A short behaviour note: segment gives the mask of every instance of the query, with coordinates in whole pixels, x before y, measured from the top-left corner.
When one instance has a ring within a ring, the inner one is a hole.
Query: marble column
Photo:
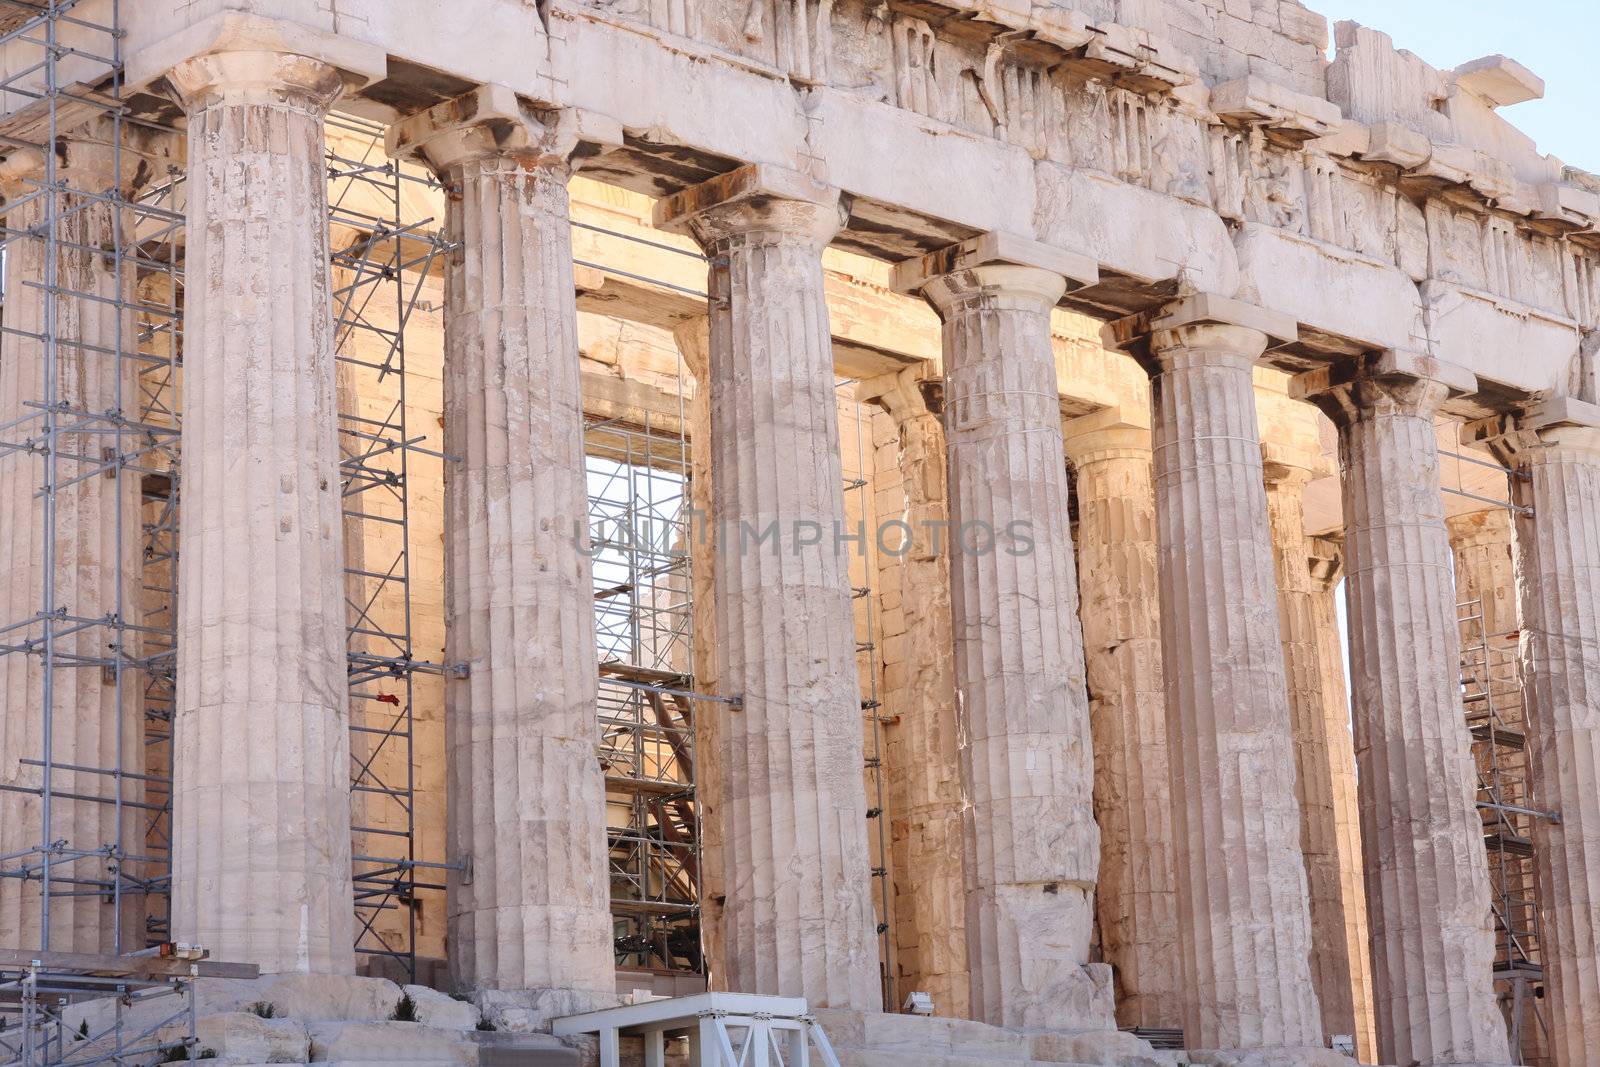
[[[354,967],[342,519],[322,120],[342,86],[340,72],[316,60],[277,52],[228,52],[186,60],[167,76],[188,114],[188,195],[184,385],[177,684],[174,741],[172,916],[175,938],[204,944],[218,958],[256,963],[266,972],[350,973]]]
[[[1377,1062],[1370,940],[1358,797],[1359,792],[1342,633],[1338,616],[1338,589],[1344,575],[1342,542],[1314,537],[1309,546],[1313,584],[1311,606],[1324,703],[1325,734],[1330,740],[1329,753],[1333,791],[1333,823],[1344,912],[1344,938],[1349,961],[1357,1050],[1362,1062]]]
[[[1475,800],[1475,772],[1459,694],[1460,649],[1449,542],[1443,519],[1434,418],[1451,392],[1475,389],[1471,375],[1432,360],[1392,352],[1310,372],[1295,380],[1294,393],[1314,400],[1338,425],[1343,487],[1350,659],[1365,871],[1369,902],[1378,1057],[1383,1064],[1510,1063],[1507,1038],[1492,983],[1494,953],[1487,862]]]
[[[1163,697],[1156,525],[1151,438],[1148,414],[1109,409],[1073,420],[1064,427],[1066,453],[1074,472],[1078,510],[1077,532],[1082,621],[1094,756],[1094,807],[1102,838],[1097,902],[1102,952],[1114,969],[1119,1026],[1178,1029],[1183,1024],[1178,970],[1179,940],[1166,717]]]
[[[1460,623],[1464,709],[1470,729],[1486,728],[1492,720],[1498,737],[1523,735],[1525,743],[1518,751],[1474,739],[1473,748],[1480,788],[1490,773],[1499,778],[1502,790],[1512,785],[1513,793],[1500,799],[1524,806],[1533,799],[1527,791],[1531,774],[1523,680],[1519,652],[1521,637],[1512,509],[1502,506],[1449,516],[1445,519],[1454,560],[1455,594]],[[1522,927],[1537,919],[1537,890],[1534,860],[1488,848],[1489,879],[1496,909],[1503,908],[1507,893],[1527,899],[1526,907],[1516,907],[1512,921]],[[1524,991],[1522,1017],[1516,1031],[1521,1045],[1512,1049],[1524,1062],[1543,1063],[1549,1059],[1543,1024],[1544,1002],[1533,998],[1531,985]],[[1532,828],[1531,818],[1508,813],[1502,815],[1483,809],[1485,836],[1499,831],[1499,817]],[[1501,962],[1505,936],[1496,917],[1496,964]],[[1500,984],[1501,1004],[1508,1012],[1515,995]]]
[[[465,989],[536,991],[539,1012],[557,1014],[613,997],[615,984],[606,853],[604,778],[597,756],[595,621],[588,534],[579,355],[567,183],[571,141],[563,118],[546,123],[526,112],[509,89],[489,85],[405,120],[389,131],[390,153],[417,155],[437,171],[449,191],[445,224],[452,245],[446,274],[444,387],[445,467],[446,661],[465,665],[467,676],[447,682],[448,855],[470,866],[449,876],[449,950],[453,977]]]
[[[1114,338],[1140,352],[1152,377],[1155,479],[1166,703],[1173,803],[1186,1045],[1195,1050],[1314,1049],[1322,1047],[1320,1014],[1308,963],[1311,945],[1306,876],[1300,850],[1294,760],[1252,372],[1270,337],[1294,337],[1293,321],[1229,300],[1203,295],[1111,327]]]
[[[757,164],[726,174],[657,203],[657,224],[689,232],[710,259],[709,400],[715,534],[715,626],[719,641],[718,686],[743,704],[727,716],[717,738],[725,900],[722,909],[723,972],[717,984],[740,992],[804,996],[812,1007],[876,1010],[881,1006],[868,846],[860,704],[846,551],[835,536],[846,527],[831,338],[823,285],[821,253],[845,220],[837,192],[794,172]]]
[[[35,642],[35,651],[0,653],[0,785],[41,791],[45,769],[21,762],[45,759],[46,681],[50,683],[50,826],[41,795],[0,791],[0,855],[12,855],[0,867],[30,869],[30,879],[0,878],[0,929],[7,944],[21,948],[111,954],[144,947],[143,902],[130,881],[147,873],[123,858],[145,855],[142,811],[98,800],[138,803],[144,795],[138,778],[120,779],[87,768],[143,772],[142,680],[130,661],[139,654],[138,640],[120,623],[138,624],[141,583],[140,476],[115,464],[117,456],[138,463],[139,435],[118,424],[139,419],[133,267],[94,250],[116,247],[130,219],[110,202],[89,198],[118,187],[108,123],[58,138],[52,176],[38,155],[15,151],[6,166],[6,226],[30,235],[8,237],[5,252],[5,333],[0,342],[0,440],[45,444],[47,419],[40,405],[54,400],[56,427],[83,426],[83,432],[59,432],[51,463],[43,450],[0,453],[0,629],[37,619],[0,636],[0,646]],[[50,665],[39,651],[47,611],[58,613]],[[47,237],[54,233],[54,274],[47,274]],[[46,505],[53,506],[54,539],[46,542]],[[50,880],[50,914],[44,915],[43,879]],[[65,184],[53,195],[39,189],[48,179]],[[111,906],[111,886],[121,882],[120,908]],[[52,480],[59,487],[48,501],[39,488]],[[125,162],[131,176],[140,158],[130,150]],[[110,665],[119,645],[124,667]]]
[[[1535,853],[1541,920],[1541,952],[1547,1001],[1548,1046],[1557,1067],[1591,1065],[1600,1042],[1600,407],[1563,397],[1482,433],[1498,456],[1525,476],[1512,481],[1515,502],[1532,510],[1516,516],[1516,571],[1523,631],[1520,651],[1530,732],[1534,792],[1540,807],[1553,812],[1560,821],[1534,820]]]
[[[937,1015],[965,1019],[970,1015],[970,987],[966,946],[960,772],[952,646],[945,434],[940,417],[941,382],[915,368],[862,384],[894,420],[904,495],[903,511],[879,515],[881,564],[900,567],[900,611],[904,619],[904,686],[887,694],[886,759],[891,817],[897,988],[929,992]]]
[[[981,1022],[1013,1028],[1076,1030],[1114,1027],[1114,1010],[1107,967],[1088,964],[1100,841],[1093,814],[1091,737],[1054,355],[1049,316],[1070,278],[1086,272],[1073,259],[1039,246],[995,249],[991,237],[897,267],[896,287],[919,290],[943,319],[944,417],[948,456],[952,620],[964,826],[967,934],[972,1016]]]
[[[1296,785],[1301,814],[1300,843],[1307,873],[1312,927],[1311,971],[1322,1014],[1323,1037],[1354,1036],[1366,1062],[1373,1062],[1370,959],[1366,933],[1366,897],[1362,882],[1354,748],[1334,604],[1334,591],[1343,567],[1338,547],[1306,534],[1303,493],[1315,474],[1319,457],[1283,454],[1270,445],[1264,447],[1265,472],[1296,765]]]
[[[712,519],[714,505],[710,389],[710,318],[700,314],[675,326],[674,339],[685,370],[692,376],[695,391],[688,407],[690,443],[690,507],[689,538],[693,648],[692,667],[695,691],[710,695],[721,694],[715,599],[716,524]],[[723,703],[693,702],[695,804],[700,824],[699,878],[701,942],[707,973],[718,983],[723,973],[722,915],[726,894],[723,872],[722,773],[719,763],[721,725],[731,710]]]

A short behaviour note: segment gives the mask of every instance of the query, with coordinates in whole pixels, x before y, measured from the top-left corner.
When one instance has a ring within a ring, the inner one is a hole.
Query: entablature
[[[660,198],[755,161],[788,168],[843,191],[852,209],[836,245],[894,262],[994,232],[1012,233],[1096,260],[1100,280],[1069,295],[1068,306],[1101,318],[1124,317],[1198,290],[1268,300],[1257,274],[1273,261],[1346,279],[1349,291],[1391,294],[1381,339],[1337,316],[1298,311],[1308,360],[1411,334],[1426,302],[1411,289],[1429,281],[1492,297],[1498,318],[1550,323],[1552,333],[1600,327],[1600,182],[1547,159],[1534,184],[1524,156],[1499,157],[1466,120],[1439,125],[1381,111],[1382,84],[1347,104],[1317,59],[1299,75],[1256,72],[1206,51],[1197,21],[1179,16],[1199,0],[1048,4],[838,0],[663,0],[651,4],[562,0],[537,8],[517,0],[464,0],[460,19],[533,43],[521,73],[507,79],[499,52],[416,32],[429,21],[424,0],[392,0],[385,19],[362,18],[360,3],[311,27],[387,55],[387,70],[373,73],[343,107],[392,120],[496,79],[539,105],[576,110],[580,135],[574,166],[594,177]],[[1446,76],[1409,66],[1422,90],[1461,95],[1455,111],[1487,114],[1532,84],[1514,66],[1496,62]],[[183,20],[157,2],[130,14],[130,67],[157,79],[163,31]],[[1279,59],[1313,56],[1326,27],[1319,18],[1284,0],[1298,21]],[[1344,80],[1386,70],[1370,48],[1360,64],[1347,48]],[[1247,22],[1225,31],[1261,46]],[[1147,28],[1159,14],[1170,24],[1170,37]]]

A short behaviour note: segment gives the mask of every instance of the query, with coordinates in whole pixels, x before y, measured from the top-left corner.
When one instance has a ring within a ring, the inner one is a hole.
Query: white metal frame
[[[601,1067],[620,1067],[620,1038],[642,1036],[644,1043],[644,1067],[665,1067],[667,1038],[687,1036],[690,1067],[811,1067],[813,1049],[820,1067],[841,1067],[823,1029],[812,1017],[803,998],[713,992],[687,997],[661,999],[555,1019],[552,1032],[558,1036],[598,1035]]]

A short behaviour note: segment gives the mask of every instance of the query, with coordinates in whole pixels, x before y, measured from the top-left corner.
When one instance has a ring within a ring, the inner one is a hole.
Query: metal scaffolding
[[[172,732],[176,692],[180,392],[183,283],[180,252],[184,222],[182,195],[185,174],[173,167],[162,180],[138,197],[144,220],[137,237],[144,262],[140,266],[137,344],[150,359],[138,367],[138,403],[141,422],[165,430],[148,436],[150,449],[140,481],[142,645],[144,664],[140,697],[143,703],[145,763],[144,847],[152,866],[146,902],[146,942],[155,945],[170,939],[171,796]]]
[[[1508,1021],[1513,1049],[1522,1052],[1521,1062],[1541,1064],[1547,1025],[1544,1012],[1537,889],[1534,865],[1534,823],[1552,816],[1541,809],[1530,774],[1527,729],[1519,654],[1520,631],[1490,632],[1481,602],[1472,599],[1458,605],[1462,645],[1462,695],[1477,773],[1477,799],[1488,855],[1495,938],[1495,980]]]
[[[898,1011],[895,983],[894,941],[892,935],[892,885],[890,876],[889,820],[886,816],[883,725],[885,721],[879,683],[882,664],[877,642],[877,538],[869,532],[860,554],[862,584],[851,586],[856,657],[862,692],[861,701],[869,828],[869,849],[876,902],[881,996],[884,1011]],[[870,527],[867,517],[873,514],[868,466],[871,414],[852,394],[859,379],[839,379],[835,385],[841,401],[852,404],[856,477],[845,477],[846,512],[854,502],[860,522]]]
[[[417,829],[416,677],[446,674],[445,666],[416,656],[413,627],[410,503],[411,466],[418,456],[444,457],[426,448],[426,435],[410,431],[406,332],[431,272],[442,265],[448,246],[433,217],[410,218],[409,201],[441,188],[428,171],[387,158],[382,125],[336,114],[328,119],[329,226],[334,236],[332,256],[336,362],[345,529],[350,705],[353,877],[357,935],[355,949],[368,971],[411,982],[417,978],[418,913],[426,896],[442,899],[444,864],[419,857]]]
[[[1456,605],[1461,648],[1460,691],[1476,769],[1477,784],[1476,805],[1481,817],[1489,867],[1495,944],[1494,981],[1506,1018],[1512,1046],[1530,1066],[1542,1064],[1545,1029],[1533,832],[1534,823],[1551,815],[1540,810],[1530,774],[1519,630],[1491,631],[1488,613],[1480,599],[1465,599]],[[1439,454],[1448,465],[1442,493],[1507,511],[1512,521],[1532,514],[1531,508],[1514,503],[1512,481],[1527,476],[1479,453],[1441,446]],[[1453,417],[1441,416],[1436,422],[1448,439],[1457,436],[1458,426]]]
[[[611,898],[618,966],[653,971],[703,973],[700,933],[700,830],[695,796],[694,730],[696,701],[705,699],[693,689],[689,479],[689,443],[685,435],[684,389],[678,389],[676,418],[658,418],[645,411],[639,420],[589,419],[585,439],[599,671],[598,694],[602,763],[605,769]]]
[[[129,146],[137,139],[147,148],[173,132],[132,115],[124,102],[119,4],[97,6],[101,22],[67,0],[0,0],[0,39],[8,73],[0,82],[0,147],[13,174],[0,241],[6,284],[0,334],[0,530],[24,565],[11,567],[0,605],[0,825],[8,836],[0,855],[0,907],[6,926],[0,951],[0,1064],[123,1062],[164,1051],[154,1027],[127,1029],[122,1007],[72,1028],[66,1017],[80,1001],[120,993],[128,1005],[176,995],[163,1020],[183,1034],[188,980],[152,974],[146,946],[167,940],[169,868],[167,839],[173,667],[173,535],[178,489],[176,387],[180,363],[181,174]],[[98,159],[92,168],[75,165],[80,153]]]

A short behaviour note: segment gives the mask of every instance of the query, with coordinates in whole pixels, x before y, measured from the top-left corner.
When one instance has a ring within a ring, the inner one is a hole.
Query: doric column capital
[[[220,102],[236,102],[299,107],[322,115],[344,89],[344,74],[334,64],[305,55],[262,49],[207,52],[181,61],[167,72],[167,81],[178,103],[191,114]]]
[[[1555,456],[1584,458],[1600,464],[1600,406],[1569,397],[1553,397],[1532,403],[1521,410],[1467,423],[1462,428],[1461,440],[1464,444],[1483,446],[1501,462],[1512,467],[1523,467]]]
[[[11,150],[0,162],[0,196],[10,203],[28,195],[42,181],[45,170],[43,153],[36,149],[27,147]]]
[[[767,164],[751,164],[713,178],[657,202],[654,215],[656,227],[690,235],[708,251],[728,239],[747,237],[796,240],[811,244],[819,255],[849,218],[839,190],[794,171]]]
[[[525,168],[564,169],[578,142],[578,121],[572,109],[543,108],[499,84],[484,84],[462,95],[443,102],[391,125],[386,138],[386,148],[391,157],[417,158],[442,175],[468,162],[503,159]]]
[[[930,278],[920,288],[921,294],[943,318],[979,301],[989,304],[1001,302],[1024,309],[1047,312],[1056,305],[1065,291],[1067,281],[1061,275],[1041,268],[1007,264],[988,264]]]
[[[1492,506],[1476,511],[1447,516],[1445,521],[1452,548],[1457,551],[1508,544],[1512,536],[1509,510],[1503,506]]]
[[[1263,441],[1261,445],[1264,481],[1270,491],[1302,492],[1314,480],[1332,473],[1331,466],[1326,457],[1300,449],[1289,447],[1273,442]]]
[[[1098,265],[1086,258],[1012,234],[994,231],[895,266],[891,283],[897,291],[921,294],[943,317],[972,300],[1007,300],[1048,310],[1069,290],[1093,284],[1098,280]]]
[[[857,392],[857,399],[862,403],[877,402],[901,427],[909,421],[924,418],[938,419],[942,413],[944,386],[943,378],[932,365],[924,363],[875,377],[862,382]]]
[[[1303,373],[1290,382],[1290,395],[1316,404],[1336,425],[1345,426],[1364,419],[1395,414],[1432,418],[1447,399],[1477,391],[1477,376],[1464,368],[1419,353],[1391,350],[1371,353]]]
[[[1308,555],[1308,565],[1313,581],[1321,592],[1331,591],[1344,575],[1344,549],[1341,539],[1329,537],[1311,537],[1307,539]]]
[[[1252,369],[1266,350],[1270,340],[1269,335],[1252,327],[1223,323],[1192,323],[1154,331],[1148,338],[1148,357],[1139,359],[1147,372],[1156,375],[1179,366],[1213,366]]]
[[[1064,451],[1073,470],[1080,470],[1093,463],[1119,459],[1150,459],[1152,451],[1152,433],[1148,410],[1119,407],[1107,407],[1090,414],[1062,421]]]
[[[1293,318],[1229,297],[1207,293],[1196,293],[1155,308],[1106,323],[1101,336],[1106,347],[1127,351],[1154,377],[1178,363],[1227,366],[1243,362],[1253,366],[1268,349],[1279,347],[1298,339],[1298,326]]]

